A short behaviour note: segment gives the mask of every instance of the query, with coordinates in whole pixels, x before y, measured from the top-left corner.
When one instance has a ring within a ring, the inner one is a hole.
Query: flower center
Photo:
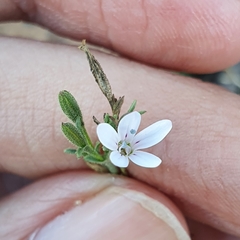
[[[132,153],[132,149],[130,145],[130,143],[128,143],[125,141],[120,141],[118,144],[118,150],[121,155],[127,156]]]

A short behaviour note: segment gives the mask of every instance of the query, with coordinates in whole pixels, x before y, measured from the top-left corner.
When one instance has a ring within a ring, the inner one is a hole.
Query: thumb
[[[33,240],[56,239],[69,239],[73,240],[78,239],[171,239],[185,240],[190,239],[187,233],[187,228],[184,220],[180,212],[173,203],[160,193],[142,184],[130,179],[108,175],[101,175],[93,173],[83,173],[81,174],[77,173],[67,173],[45,179],[35,183],[4,199],[0,205],[0,239],[29,239]]]

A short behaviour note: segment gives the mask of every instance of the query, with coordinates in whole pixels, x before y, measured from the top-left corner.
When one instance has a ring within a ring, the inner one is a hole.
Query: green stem
[[[104,164],[108,169],[110,173],[115,174],[119,174],[119,172],[120,172],[118,167],[114,166],[109,160],[109,159],[105,161]]]
[[[94,148],[93,144],[84,126],[82,126],[81,129],[81,133],[84,137],[84,138],[86,145],[88,145],[92,147],[93,148]]]

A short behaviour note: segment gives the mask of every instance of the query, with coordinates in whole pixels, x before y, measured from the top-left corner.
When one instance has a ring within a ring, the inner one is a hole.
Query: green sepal
[[[65,149],[64,152],[64,153],[69,154],[76,154],[77,150],[76,149],[72,149],[68,148],[69,149]]]
[[[79,147],[84,147],[86,145],[84,140],[81,135],[78,129],[71,123],[62,123],[62,131],[66,138],[73,144]]]
[[[133,112],[136,106],[137,102],[138,101],[134,100],[128,110],[127,113],[129,113]]]
[[[72,94],[65,90],[64,90],[60,92],[58,98],[59,98],[59,102],[63,112],[64,112],[67,117],[75,123],[78,117],[79,117],[83,125],[83,123],[82,114],[78,104],[76,100],[73,96]]]

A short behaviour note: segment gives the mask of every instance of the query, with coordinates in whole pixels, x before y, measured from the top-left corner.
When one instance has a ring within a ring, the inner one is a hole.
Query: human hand
[[[151,186],[128,179],[82,171],[86,167],[83,163],[63,154],[62,150],[67,147],[67,143],[60,133],[59,126],[63,116],[57,102],[58,92],[66,88],[77,98],[86,120],[98,112],[99,119],[108,106],[92,77],[84,54],[75,48],[71,47],[13,39],[2,38],[0,44],[1,51],[0,74],[1,87],[0,94],[0,117],[1,125],[0,136],[1,156],[0,163],[1,171],[11,172],[18,175],[34,178],[41,177],[39,181],[3,199],[0,204],[0,235],[2,239],[24,239],[40,227],[40,234],[45,234],[46,239],[66,239],[66,235],[73,239],[77,239],[87,232],[96,238],[106,233],[113,238],[146,239],[174,239],[173,227],[179,235],[184,232],[172,226],[169,227],[153,214],[151,209],[146,210],[139,202],[144,193],[166,206],[176,215],[184,227],[184,222],[178,209],[171,203],[170,198],[174,201],[185,216],[197,222],[189,222],[190,231],[195,235],[195,239],[234,239],[230,234],[240,237],[239,218],[240,214],[239,173],[239,97],[218,87],[169,73],[121,58],[114,57],[101,53],[94,53],[108,76],[116,95],[126,95],[125,107],[129,105],[133,99],[137,99],[140,107],[149,111],[143,118],[144,127],[162,118],[170,118],[173,122],[173,130],[163,142],[152,149],[153,153],[161,157],[163,161],[161,166],[152,170],[130,165],[129,171],[134,178]],[[55,2],[41,1],[25,4],[21,3],[17,6],[7,1],[0,11],[2,20],[28,18],[66,36],[80,39],[84,38],[100,45],[111,48],[133,59],[153,65],[192,72],[210,72],[225,68],[239,60],[240,37],[239,14],[239,2],[192,1],[181,2],[181,6],[174,1],[144,3],[145,5],[137,6],[137,2],[118,1],[117,6],[111,1],[105,1],[98,9],[86,1]],[[90,120],[86,126],[92,133],[92,137],[96,136],[94,125]],[[129,188],[138,192],[135,200]],[[84,202],[74,209],[73,204],[79,204],[78,200]],[[223,231],[212,230],[208,225]],[[149,200],[151,207],[156,202]],[[167,199],[160,191],[168,195]],[[162,214],[166,208],[160,208]],[[172,224],[177,223],[172,217]],[[201,222],[207,225],[202,227]]]

